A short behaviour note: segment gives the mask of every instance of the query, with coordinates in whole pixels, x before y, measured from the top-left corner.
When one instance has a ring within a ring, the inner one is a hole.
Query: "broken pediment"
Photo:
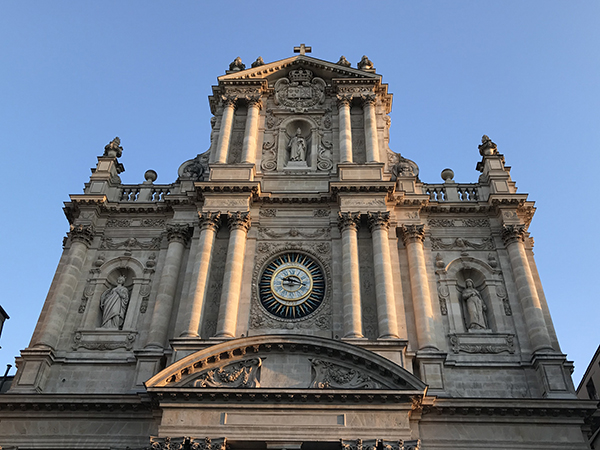
[[[423,394],[427,386],[422,381],[401,367],[385,358],[370,351],[338,341],[322,338],[303,336],[270,335],[243,338],[225,342],[197,352],[171,365],[145,383],[148,390],[155,392],[181,388],[197,390],[210,389],[265,389],[270,391],[283,389],[318,390],[364,390],[405,391],[414,394]]]

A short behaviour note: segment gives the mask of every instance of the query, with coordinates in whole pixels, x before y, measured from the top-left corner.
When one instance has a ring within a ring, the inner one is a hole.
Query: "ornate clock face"
[[[259,283],[259,297],[262,304],[268,312],[280,318],[293,320],[307,316],[316,310],[321,304],[325,295],[325,278],[320,265],[311,257],[302,253],[289,252],[277,257],[268,264],[261,275]]]

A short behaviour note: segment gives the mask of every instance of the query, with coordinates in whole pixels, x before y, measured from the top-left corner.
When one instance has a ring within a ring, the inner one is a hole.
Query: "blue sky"
[[[28,343],[56,267],[68,224],[62,212],[62,203],[81,190],[105,144],[118,135],[123,144],[124,183],[140,183],[147,168],[158,171],[158,184],[175,181],[179,164],[208,149],[210,113],[207,100],[211,87],[237,55],[248,65],[260,55],[267,63],[291,56],[293,47],[303,42],[313,47],[313,57],[336,62],[342,53],[354,65],[366,53],[394,95],[390,148],[419,164],[423,182],[441,182],[440,170],[451,167],[458,182],[476,182],[477,147],[482,134],[489,134],[505,157],[520,192],[529,193],[538,208],[530,230],[535,240],[535,256],[562,348],[576,364],[574,379],[577,383],[600,341],[597,269],[599,251],[596,177],[599,157],[600,63],[600,1],[307,1],[215,2],[185,1],[63,1],[41,2],[4,0],[0,5],[0,131],[3,159],[0,172],[5,187],[0,199],[1,219],[0,302],[9,315],[0,344],[0,373]]]

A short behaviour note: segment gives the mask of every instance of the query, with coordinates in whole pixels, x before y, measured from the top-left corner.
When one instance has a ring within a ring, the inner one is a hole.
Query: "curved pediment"
[[[164,369],[145,383],[149,390],[176,388],[197,389],[215,388],[220,389],[291,389],[366,390],[407,391],[424,393],[426,386],[422,381],[398,365],[383,357],[365,349],[339,341],[309,336],[287,335],[263,335],[243,338],[224,342],[194,353]]]

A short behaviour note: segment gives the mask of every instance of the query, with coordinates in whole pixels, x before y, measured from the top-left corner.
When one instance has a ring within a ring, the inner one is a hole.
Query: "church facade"
[[[58,268],[29,346],[17,357],[18,371],[9,393],[0,395],[0,445],[5,449],[260,449],[287,450],[532,449],[587,449],[581,429],[595,404],[576,399],[568,361],[560,349],[534,261],[528,227],[534,213],[534,203],[516,189],[503,155],[486,135],[479,146],[477,183],[456,183],[449,168],[442,172],[443,183],[422,183],[417,163],[391,150],[388,144],[392,96],[366,56],[353,68],[343,56],[336,64],[312,58],[303,44],[295,56],[269,64],[259,58],[247,69],[238,57],[213,88],[210,149],[181,165],[175,183],[156,185],[157,174],[149,169],[142,184],[126,185],[120,181],[122,149],[118,137],[107,145],[82,194],[71,195],[64,207],[70,226]]]

